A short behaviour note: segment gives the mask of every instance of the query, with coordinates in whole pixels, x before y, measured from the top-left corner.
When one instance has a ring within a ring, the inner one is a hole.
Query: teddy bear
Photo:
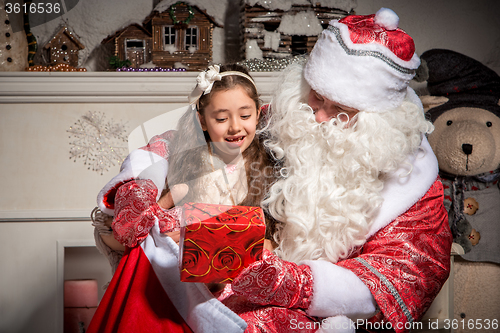
[[[460,245],[459,250],[466,260],[500,262],[500,108],[500,76],[481,63],[467,56],[451,50],[433,49],[423,53],[421,57],[425,62],[428,71],[427,88],[430,95],[421,97],[428,116],[435,126],[434,131],[429,135],[428,140],[436,155],[445,192],[445,206],[448,211],[450,226],[456,244]]]
[[[452,251],[458,255],[454,256],[453,274],[454,280],[454,319],[498,318],[500,311],[500,292],[498,288],[500,281],[500,107],[500,79],[499,75],[478,61],[460,53],[442,49],[432,49],[421,54],[422,63],[426,68],[426,85],[427,95],[420,95],[427,117],[434,123],[435,130],[428,136],[428,140],[438,160],[440,177],[444,188],[444,205],[448,212],[450,226],[454,240]]]

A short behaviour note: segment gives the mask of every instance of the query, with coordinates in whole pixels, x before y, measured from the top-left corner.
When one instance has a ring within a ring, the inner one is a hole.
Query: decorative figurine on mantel
[[[51,65],[56,65],[62,63],[74,67],[78,67],[78,52],[86,47],[78,40],[74,33],[70,31],[67,27],[62,27],[56,35],[44,46],[44,50],[46,50],[50,66]]]
[[[242,58],[247,59],[241,63],[253,71],[280,71],[290,63],[307,54],[312,50],[322,30],[328,26],[328,22],[333,19],[340,19],[351,13],[355,5],[354,1],[327,1],[323,0],[313,1],[294,0],[286,1],[276,1],[244,0],[242,11],[241,27],[243,36],[243,51]]]
[[[128,67],[137,68],[141,65],[150,62],[151,60],[152,41],[151,32],[147,31],[141,24],[134,23],[118,31],[114,34],[108,37],[101,42],[103,44],[114,42],[114,59],[119,60],[124,63],[128,60]],[[113,66],[119,68],[123,66]]]
[[[144,68],[149,71],[167,69],[174,71],[199,70],[207,67],[212,61],[212,38],[214,26],[222,27],[221,22],[196,6],[198,2],[203,9],[203,3],[199,1],[183,2],[176,2],[172,0],[162,0],[145,19],[142,25],[135,23],[128,26],[107,37],[101,42],[104,44],[114,42],[114,58],[122,62],[130,61],[130,65],[125,69],[117,66],[120,70],[135,71],[135,69]]]
[[[156,6],[154,11],[149,15],[143,23],[146,28],[152,32],[153,42],[152,57],[152,61],[156,66],[167,67],[186,67],[187,70],[201,70],[207,67],[212,61],[212,49],[213,45],[212,40],[214,25],[222,28],[222,24],[195,5],[199,2],[201,7],[204,5],[202,1],[176,2],[172,4],[173,0],[164,0]]]
[[[23,22],[23,14],[7,13],[5,4],[5,0],[0,0],[0,45],[1,49],[0,54],[0,71],[24,71],[28,64],[28,44],[25,32],[21,29],[16,29],[13,27],[17,24],[20,26]]]

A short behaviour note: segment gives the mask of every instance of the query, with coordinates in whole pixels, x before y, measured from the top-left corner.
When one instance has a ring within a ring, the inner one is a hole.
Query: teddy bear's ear
[[[428,110],[444,104],[450,100],[446,97],[442,96],[437,96],[425,95],[419,97],[423,105],[424,111],[425,112],[429,111]]]

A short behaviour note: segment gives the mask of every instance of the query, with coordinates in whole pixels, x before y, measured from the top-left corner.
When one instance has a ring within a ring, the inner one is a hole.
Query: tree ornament
[[[70,143],[70,159],[74,159],[74,163],[78,159],[82,159],[88,170],[99,172],[101,175],[111,167],[122,163],[128,152],[127,141],[127,130],[124,124],[106,120],[104,114],[97,112],[89,111],[78,120],[67,132],[71,134],[68,138],[73,139]]]

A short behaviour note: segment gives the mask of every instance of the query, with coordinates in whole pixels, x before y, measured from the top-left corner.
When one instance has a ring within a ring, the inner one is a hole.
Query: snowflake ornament
[[[112,121],[107,121],[103,113],[89,111],[78,120],[67,132],[71,134],[69,138],[73,140],[70,143],[70,159],[74,159],[74,163],[78,159],[82,159],[85,165],[87,165],[89,170],[100,172],[101,175],[111,167],[122,163],[128,152],[127,141],[127,131],[126,126],[122,123],[115,123]]]

